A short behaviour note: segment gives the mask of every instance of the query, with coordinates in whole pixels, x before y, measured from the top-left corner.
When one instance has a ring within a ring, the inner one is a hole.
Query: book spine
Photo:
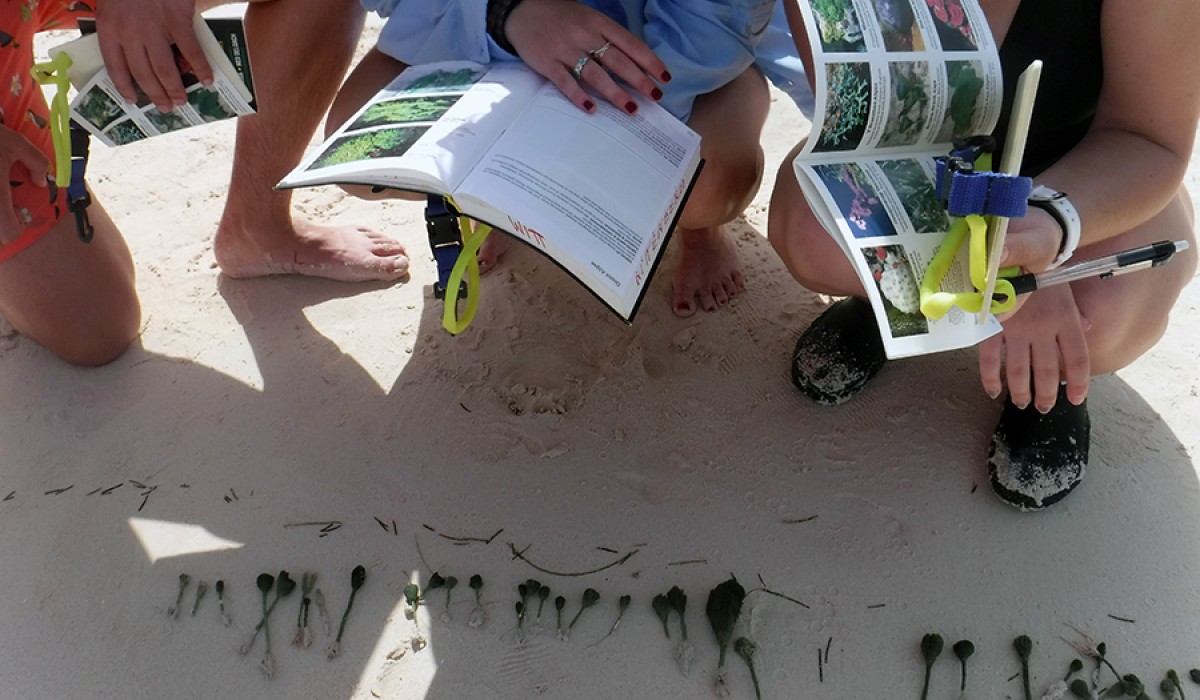
[[[243,83],[253,97],[255,93],[249,50],[246,39],[244,23],[240,18],[206,18],[206,22]],[[253,98],[249,103],[255,107]]]

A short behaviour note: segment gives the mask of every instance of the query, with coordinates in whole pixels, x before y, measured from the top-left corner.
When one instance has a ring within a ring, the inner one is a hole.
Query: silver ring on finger
[[[600,48],[588,52],[588,55],[593,59],[597,60],[601,59],[606,52],[612,47],[612,41],[606,41]]]
[[[590,54],[586,54],[578,60],[571,72],[573,76],[577,80],[581,78],[581,75],[585,67],[592,57]]]

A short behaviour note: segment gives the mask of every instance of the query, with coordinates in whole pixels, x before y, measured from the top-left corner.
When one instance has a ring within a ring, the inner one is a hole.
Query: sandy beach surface
[[[1200,282],[1184,291],[1165,339],[1132,367],[1092,382],[1092,459],[1085,481],[1067,501],[1043,514],[1020,514],[991,496],[983,459],[1000,408],[980,390],[972,350],[894,362],[855,400],[835,409],[813,406],[790,387],[787,362],[796,336],[829,301],[794,284],[765,240],[766,205],[776,165],[809,125],[777,92],[765,138],[769,176],[753,206],[731,228],[749,279],[746,292],[719,312],[677,320],[666,303],[677,252],[670,252],[635,324],[627,328],[556,267],[520,246],[483,282],[481,313],[467,333],[451,338],[441,327],[419,204],[359,202],[331,189],[300,191],[295,207],[310,219],[366,224],[404,240],[414,257],[411,280],[395,285],[355,285],[300,278],[224,279],[213,263],[212,240],[228,179],[234,129],[228,122],[117,149],[96,148],[90,181],[134,249],[145,319],[141,340],[110,367],[69,368],[5,326],[0,345],[0,699],[211,698],[643,699],[712,697],[719,649],[703,613],[709,590],[733,575],[751,592],[735,635],[754,639],[763,698],[918,698],[923,681],[922,634],[940,632],[948,647],[932,671],[930,699],[959,697],[959,667],[948,646],[968,638],[978,649],[967,666],[967,698],[1024,698],[1013,638],[1030,636],[1033,697],[1065,675],[1078,643],[1105,641],[1114,667],[1141,677],[1154,699],[1167,668],[1178,669],[1189,697],[1200,692],[1185,672],[1200,665],[1200,495],[1195,456],[1200,450],[1200,375],[1196,368]],[[274,679],[260,673],[264,634],[247,655],[238,654],[262,613],[257,574],[316,571],[334,634],[350,595],[351,570],[361,563],[368,573],[345,626],[339,658],[325,658],[332,639],[312,606],[313,647],[293,647],[301,595],[284,597],[269,619]],[[650,599],[676,585],[684,589],[694,660],[686,677],[676,665],[677,620],[666,637]],[[426,583],[433,572],[459,579],[446,617],[443,591],[433,591],[413,621],[405,613],[404,586]],[[533,577],[552,590],[539,622],[533,605],[521,641],[516,619],[517,585]],[[555,636],[553,597],[564,595],[569,620],[589,586],[602,595],[563,641]],[[726,675],[732,698],[754,698],[749,670],[731,650]],[[481,575],[485,624],[472,628],[473,574]],[[178,619],[170,617],[181,573],[191,577]],[[222,626],[214,586],[220,579],[232,625]],[[611,637],[620,595],[633,601]],[[1193,159],[1188,186],[1200,192],[1200,161]],[[198,581],[209,588],[192,616]]]

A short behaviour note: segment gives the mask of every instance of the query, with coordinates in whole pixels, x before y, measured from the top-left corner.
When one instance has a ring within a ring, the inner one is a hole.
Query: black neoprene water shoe
[[[1066,400],[1065,387],[1061,387],[1054,407],[1045,416],[1031,406],[1021,409],[1007,401],[989,448],[988,467],[992,489],[1001,500],[1021,510],[1040,510],[1061,500],[1077,486],[1081,480],[1088,461],[1090,421],[1085,402],[1077,406]]]
[[[883,368],[887,358],[870,303],[857,297],[848,297],[833,304],[817,317],[797,341],[791,362],[791,374],[794,385],[814,402],[824,405],[837,405],[856,395]]]

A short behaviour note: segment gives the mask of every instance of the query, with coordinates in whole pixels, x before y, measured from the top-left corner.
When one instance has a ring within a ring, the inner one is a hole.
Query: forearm
[[[1079,214],[1082,222],[1081,247],[1117,236],[1146,222],[1163,210],[1178,193],[1186,173],[1190,151],[1181,154],[1178,148],[1168,148],[1140,134],[1118,129],[1094,128],[1081,142],[1059,161],[1035,178],[1036,182],[1066,193]]]

